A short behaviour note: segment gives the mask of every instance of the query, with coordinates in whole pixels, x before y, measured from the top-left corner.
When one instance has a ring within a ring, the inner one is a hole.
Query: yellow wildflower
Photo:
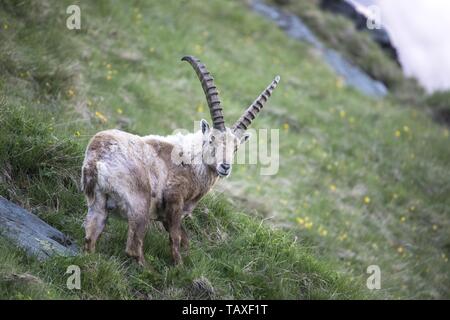
[[[398,130],[395,131],[395,135],[398,139],[401,135],[401,132]]]
[[[337,77],[336,83],[336,87],[339,89],[343,88],[345,84],[345,82],[343,78],[339,77],[338,79]]]
[[[321,224],[318,228],[319,235],[324,237],[327,236],[328,232]]]
[[[366,196],[364,198],[364,202],[365,204],[369,204],[371,201],[370,197]]]
[[[286,132],[289,128],[289,124],[288,123],[284,123],[283,126],[283,128]]]
[[[400,245],[397,249],[397,252],[401,254],[404,252],[404,248],[401,246]]]
[[[112,67],[112,66],[109,62],[106,66],[107,69],[111,69]]]
[[[432,227],[432,228],[435,232],[438,228],[438,226],[434,224]]]
[[[102,123],[106,123],[107,121],[106,115],[105,117],[101,112],[97,111],[96,110],[95,115]]]
[[[408,126],[404,126],[403,128],[404,132],[408,133],[410,130]]]
[[[406,221],[406,217],[402,216],[400,219],[400,223],[401,221],[402,223]]]
[[[109,73],[106,77],[106,78],[108,81],[112,79],[112,77]]]
[[[200,54],[204,53],[203,52],[203,47],[201,45],[197,44],[195,46],[195,53]]]
[[[202,113],[204,110],[203,104],[199,104],[197,107],[197,111],[198,113]]]
[[[7,30],[9,26],[7,25],[9,24],[4,24],[3,27],[6,31]]]
[[[339,113],[339,114],[341,118],[345,118],[346,116],[346,112],[343,110],[342,109]]]
[[[331,184],[330,186],[330,190],[333,192],[335,192],[337,188],[334,184]]]
[[[73,134],[77,137],[79,137],[81,135],[80,131],[77,131]]]
[[[118,114],[122,114],[123,112],[124,111],[120,108],[117,108],[116,111]]]
[[[313,222],[306,222],[305,225],[306,230],[307,229],[311,229],[313,226]]]
[[[346,240],[348,236],[347,237],[347,233],[345,233],[341,234],[338,238],[341,242],[342,241]]]
[[[300,224],[302,227],[304,225],[305,221],[303,218],[299,217],[296,219],[296,220],[298,224]]]

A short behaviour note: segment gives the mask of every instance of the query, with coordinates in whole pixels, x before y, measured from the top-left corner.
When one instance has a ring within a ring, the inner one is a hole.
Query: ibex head
[[[207,121],[203,119],[201,121],[201,128],[203,135],[203,148],[202,146],[203,161],[216,170],[217,174],[221,177],[226,177],[230,175],[232,168],[232,160],[234,155],[238,149],[239,145],[247,141],[251,135],[246,131],[252,122],[268,100],[279,81],[281,77],[277,76],[271,83],[248,108],[238,120],[234,123],[232,127],[226,127],[217,88],[214,84],[214,79],[203,63],[198,59],[192,56],[186,56],[181,59],[190,63],[196,72],[201,84],[206,97],[212,120],[212,130]]]

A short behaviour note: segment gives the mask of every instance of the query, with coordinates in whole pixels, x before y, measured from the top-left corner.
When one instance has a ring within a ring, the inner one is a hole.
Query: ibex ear
[[[202,119],[201,122],[201,129],[203,134],[208,133],[210,129],[210,127],[208,123],[205,119]]]
[[[240,141],[241,144],[245,143],[251,136],[251,134],[249,133],[245,133],[242,137]]]

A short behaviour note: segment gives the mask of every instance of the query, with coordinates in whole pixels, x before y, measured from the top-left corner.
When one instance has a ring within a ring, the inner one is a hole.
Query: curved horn
[[[248,108],[236,123],[232,126],[233,131],[242,130],[247,130],[250,125],[255,118],[258,113],[259,113],[278,84],[280,80],[280,76],[276,76],[272,82]]]
[[[204,64],[200,62],[200,60],[192,56],[185,56],[180,60],[189,62],[195,70],[198,77],[200,81],[207,100],[208,105],[210,110],[211,117],[213,122],[213,128],[214,128],[220,131],[225,131],[225,124],[221,104],[219,98],[219,94],[217,88],[214,84],[214,80],[210,73]]]

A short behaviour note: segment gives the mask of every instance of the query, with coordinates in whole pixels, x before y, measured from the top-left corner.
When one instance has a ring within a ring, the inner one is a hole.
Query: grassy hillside
[[[74,237],[80,245],[84,235],[81,225],[85,214],[84,200],[78,189],[79,173],[84,149],[88,138],[97,130],[118,126],[136,132],[146,133],[149,127],[154,132],[169,133],[177,125],[189,126],[191,122],[177,123],[184,108],[186,119],[201,116],[195,113],[203,99],[189,66],[177,72],[181,52],[175,54],[164,63],[162,57],[172,46],[168,29],[156,28],[159,34],[152,33],[154,26],[145,26],[139,6],[128,8],[118,2],[113,5],[82,6],[87,32],[71,32],[59,26],[65,21],[64,4],[47,3],[42,11],[40,5],[16,4],[12,1],[2,5],[1,18],[5,23],[1,34],[3,46],[1,53],[1,91],[3,97],[0,116],[0,157],[1,169],[0,194],[26,207],[54,226]],[[130,262],[124,254],[127,225],[122,221],[111,220],[95,254],[71,258],[57,258],[41,264],[1,239],[0,298],[51,298],[120,298],[124,299],[185,298],[302,298],[352,298],[363,297],[359,284],[352,283],[347,277],[338,275],[330,266],[315,259],[310,249],[299,245],[300,241],[291,233],[274,230],[264,222],[240,212],[219,194],[207,197],[196,210],[194,219],[186,222],[192,241],[192,248],[184,266],[174,268],[171,263],[167,234],[156,225],[152,226],[145,243],[146,255],[154,270],[142,270]],[[82,272],[82,291],[66,290],[66,267],[72,264],[80,265]],[[159,18],[158,24],[167,19],[176,7],[174,3],[142,8]],[[142,38],[142,42],[128,38],[143,27],[148,35],[153,34],[154,40]],[[114,16],[115,24],[104,25],[108,15]],[[164,109],[171,116],[161,118]],[[194,102],[182,96],[187,92]],[[184,48],[184,52],[191,52],[195,48]],[[130,27],[124,31],[122,25]]]
[[[142,134],[150,133],[169,134],[176,128],[193,129],[193,121],[209,117],[201,88],[191,68],[178,60],[185,54],[196,55],[206,62],[220,89],[227,119],[232,122],[277,73],[283,80],[256,123],[255,128],[280,128],[280,169],[276,176],[260,176],[258,166],[236,165],[231,177],[218,186],[227,199],[215,196],[207,197],[188,224],[194,242],[191,254],[184,267],[170,267],[167,236],[155,226],[146,239],[146,255],[156,270],[141,272],[124,257],[126,224],[112,219],[99,246],[99,253],[72,259],[55,259],[41,265],[2,242],[0,293],[4,297],[160,298],[202,296],[211,290],[192,288],[214,286],[214,298],[349,298],[364,297],[433,298],[450,296],[448,265],[450,246],[449,206],[450,170],[449,130],[433,122],[421,109],[401,104],[392,99],[377,101],[362,96],[342,83],[309,47],[291,40],[269,22],[250,12],[243,1],[160,1],[135,1],[131,4],[120,1],[80,2],[82,14],[82,31],[70,31],[65,28],[65,1],[47,1],[37,4],[8,0],[0,5],[1,32],[0,71],[0,194],[38,213],[42,218],[81,242],[83,235],[81,224],[85,214],[84,200],[78,189],[79,171],[86,142],[97,130],[115,127]],[[72,263],[84,266],[83,292],[70,292],[65,289],[65,267]],[[366,269],[371,264],[379,265],[382,273],[382,290],[378,294],[359,289],[365,285]],[[35,275],[19,281],[13,273]],[[256,214],[251,218],[240,211]],[[340,275],[331,271],[330,262]]]

